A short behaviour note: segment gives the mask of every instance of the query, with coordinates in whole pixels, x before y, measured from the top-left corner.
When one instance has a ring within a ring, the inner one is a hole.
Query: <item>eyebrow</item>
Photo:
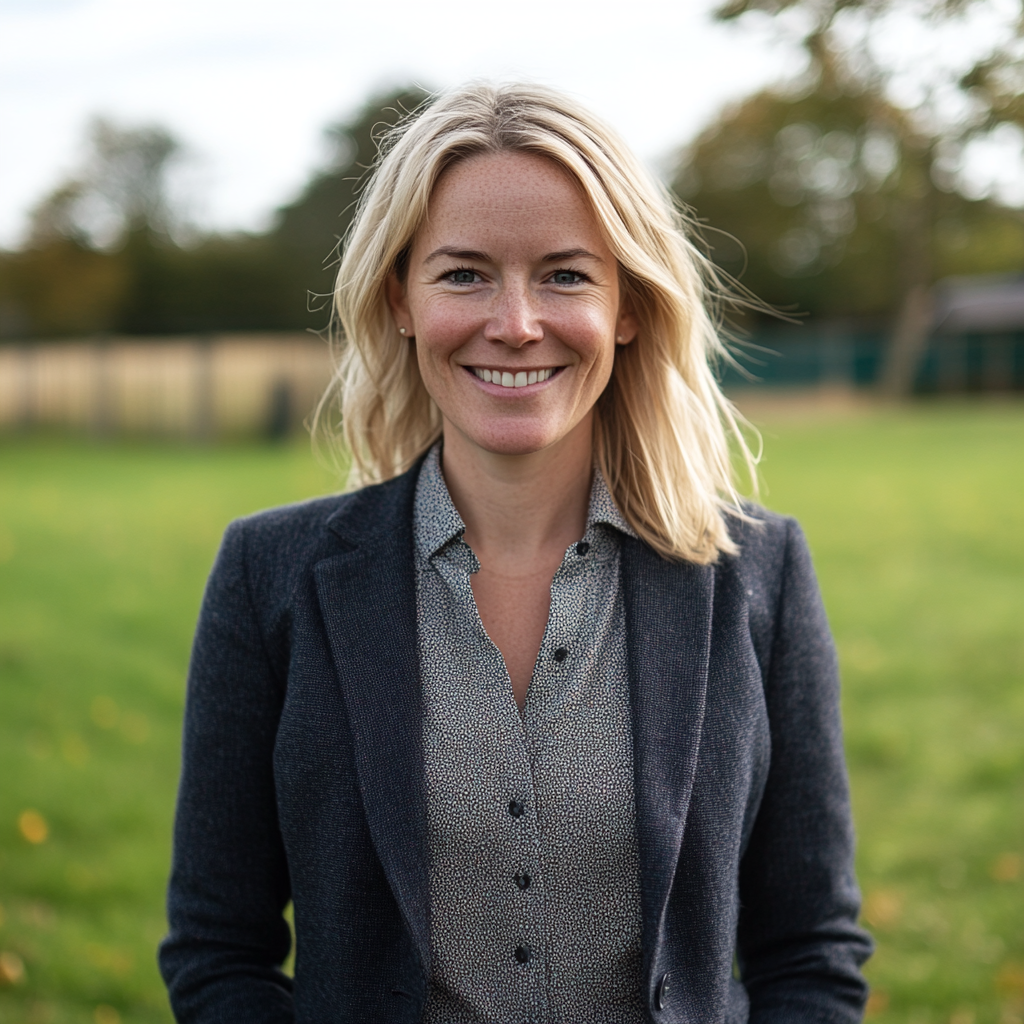
[[[481,262],[489,262],[490,258],[487,254],[480,251],[459,249],[451,246],[442,246],[430,253],[423,262],[428,263],[435,259],[442,257],[446,257]]]
[[[560,262],[580,257],[593,259],[599,262],[604,262],[601,257],[583,248],[574,248],[547,254],[544,258],[543,262]]]
[[[460,249],[449,246],[442,246],[432,252],[425,258],[424,262],[429,263],[435,259],[443,257],[482,262],[492,262],[492,258],[486,253],[476,250]],[[604,262],[599,256],[583,248],[573,248],[565,250],[549,253],[544,256],[542,262],[559,262],[582,257]]]

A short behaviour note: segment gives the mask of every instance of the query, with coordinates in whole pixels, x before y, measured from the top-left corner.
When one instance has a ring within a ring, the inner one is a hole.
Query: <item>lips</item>
[[[475,367],[471,367],[473,374],[485,382],[495,384],[505,388],[519,388],[546,381],[555,373],[558,367],[551,367],[539,370],[522,371],[510,372],[512,371]]]

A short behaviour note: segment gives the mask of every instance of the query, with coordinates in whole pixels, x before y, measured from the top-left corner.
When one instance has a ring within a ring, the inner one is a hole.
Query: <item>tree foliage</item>
[[[801,45],[808,65],[791,79],[728,110],[683,153],[674,184],[702,218],[736,236],[750,262],[743,283],[776,305],[823,315],[892,317],[892,337],[882,376],[882,388],[896,395],[910,390],[932,323],[932,285],[945,275],[1024,270],[1024,221],[1020,210],[1002,207],[994,190],[981,199],[967,171],[966,156],[979,139],[1016,143],[1018,165],[1024,170],[1024,0],[723,0],[716,12],[721,21],[760,17],[760,25]],[[963,57],[912,62],[890,45],[894,34],[914,44],[934,43],[941,31],[965,31],[971,19],[984,15],[996,27],[986,49],[959,48]],[[741,246],[715,236],[714,257],[735,275],[743,265]]]
[[[201,331],[324,328],[338,245],[351,220],[360,185],[375,160],[380,133],[422,102],[425,92],[401,88],[370,99],[354,117],[327,129],[333,156],[293,202],[279,210],[271,230],[263,234],[186,234],[184,216],[169,187],[169,174],[181,149],[169,132],[155,125],[128,129],[97,118],[89,127],[87,156],[79,170],[47,195],[34,211],[27,243],[18,253],[0,254],[0,335],[11,337],[73,335],[100,333],[157,334]]]
[[[953,189],[937,187],[930,173],[931,148],[906,115],[874,90],[826,90],[819,87],[800,95],[764,90],[726,111],[682,152],[672,187],[706,225],[705,235],[715,261],[763,299],[777,306],[814,315],[876,317],[892,314],[914,283],[960,273],[980,273],[1024,267],[1024,225],[1019,214],[988,200],[970,201]]]
[[[118,248],[130,233],[144,230],[169,237],[177,225],[178,215],[168,187],[169,172],[181,151],[180,143],[162,126],[121,127],[103,118],[94,118],[87,131],[87,155],[79,170],[60,184],[38,204],[32,214],[29,245],[39,248],[58,238],[68,239],[85,247],[102,250]]]
[[[340,245],[351,223],[360,191],[376,159],[381,135],[403,118],[417,109],[428,96],[419,88],[403,88],[369,100],[352,120],[329,126],[326,132],[332,153],[328,166],[313,176],[296,200],[280,209],[270,239],[288,275],[289,287],[307,297],[311,320],[317,326],[324,326],[324,296],[331,291]]]

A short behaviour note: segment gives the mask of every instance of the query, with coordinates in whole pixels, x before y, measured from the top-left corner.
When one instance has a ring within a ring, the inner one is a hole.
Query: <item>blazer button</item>
[[[655,998],[655,1008],[660,1011],[665,1008],[669,986],[670,972],[666,972],[661,977],[657,986]]]

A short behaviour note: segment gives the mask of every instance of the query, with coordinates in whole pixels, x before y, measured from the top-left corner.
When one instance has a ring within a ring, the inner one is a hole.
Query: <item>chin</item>
[[[535,424],[519,424],[497,428],[467,431],[466,435],[471,442],[484,450],[496,455],[509,456],[523,456],[532,454],[545,449],[556,443],[560,438],[557,433]]]

